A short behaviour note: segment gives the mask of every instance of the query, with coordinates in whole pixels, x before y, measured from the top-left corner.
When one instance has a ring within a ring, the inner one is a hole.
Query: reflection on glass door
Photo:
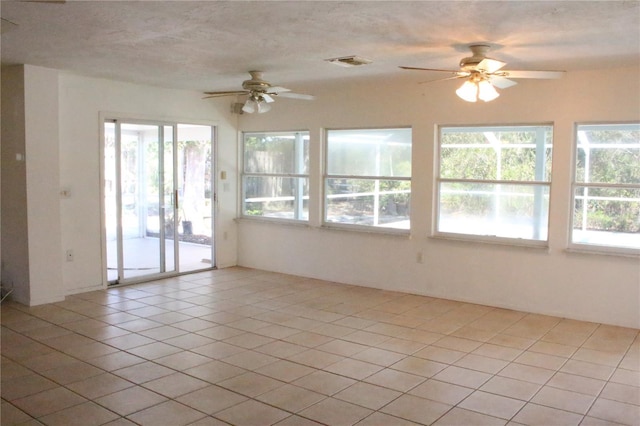
[[[104,173],[107,280],[113,284],[211,268],[215,266],[213,256],[212,148],[213,144],[213,130],[211,126],[176,124],[141,124],[110,120],[105,122]]]

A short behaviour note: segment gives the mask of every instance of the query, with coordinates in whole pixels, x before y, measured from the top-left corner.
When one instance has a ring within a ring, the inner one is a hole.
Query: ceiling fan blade
[[[271,103],[274,102],[273,96],[272,98],[269,94],[265,93],[264,93],[260,95],[263,100],[267,103]]]
[[[477,70],[485,71],[487,73],[492,73],[500,69],[506,65],[506,63],[501,61],[495,60],[496,59],[484,58],[476,67]]]
[[[399,68],[407,70],[429,71],[440,72],[446,72],[459,75],[462,71],[456,70],[447,70],[439,69],[423,68],[417,67],[399,66]]]
[[[278,94],[284,92],[289,92],[292,90],[279,86],[272,86],[267,89],[266,93],[273,94]]]
[[[517,84],[516,82],[500,76],[490,76],[489,79],[492,85],[498,88],[503,89],[513,86]]]
[[[314,100],[316,96],[306,94],[302,94],[290,92],[284,92],[280,93],[274,94],[280,97],[304,100]]]
[[[464,78],[468,77],[468,75],[458,75],[451,77],[447,77],[439,79],[432,80],[419,82],[418,84],[425,84],[438,82],[442,81],[453,80],[457,79]]]
[[[503,77],[514,78],[523,78],[546,79],[558,79],[563,77],[566,71],[538,71],[516,70],[503,70],[497,74]]]
[[[208,95],[203,98],[210,98],[227,96],[238,95],[244,95],[250,93],[247,91],[242,90],[244,91],[228,91],[210,92],[206,92],[203,94]]]

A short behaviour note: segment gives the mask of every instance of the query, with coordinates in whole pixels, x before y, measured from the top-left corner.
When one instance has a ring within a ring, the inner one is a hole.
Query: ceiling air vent
[[[342,67],[351,67],[370,64],[373,61],[353,55],[352,56],[348,56],[336,58],[326,59],[326,61]]]

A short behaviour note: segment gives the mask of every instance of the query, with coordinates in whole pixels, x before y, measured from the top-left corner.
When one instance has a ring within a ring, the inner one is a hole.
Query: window
[[[532,126],[441,127],[439,139],[439,171],[436,184],[437,198],[436,234],[462,234],[490,240],[509,239],[528,240],[527,244],[547,241],[552,144],[552,125]]]
[[[571,236],[571,244],[604,247],[627,250],[640,253],[640,124],[603,124],[577,125],[576,137],[575,174],[573,186],[573,220]]]
[[[261,217],[304,221],[308,220],[308,194],[309,132],[271,132],[269,133],[245,133],[243,138],[242,215],[246,217]]]
[[[411,149],[412,137],[410,128],[394,128],[388,129],[345,130],[327,130],[327,139],[325,187],[325,223],[401,229],[408,230],[410,225],[411,177]]]

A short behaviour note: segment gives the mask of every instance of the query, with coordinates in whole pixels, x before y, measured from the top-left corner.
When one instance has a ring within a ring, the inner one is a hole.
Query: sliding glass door
[[[104,123],[104,203],[107,279],[110,284],[132,282],[215,267],[213,240],[214,233],[213,166],[214,128],[210,126],[173,123],[142,123],[130,121],[108,120]]]

